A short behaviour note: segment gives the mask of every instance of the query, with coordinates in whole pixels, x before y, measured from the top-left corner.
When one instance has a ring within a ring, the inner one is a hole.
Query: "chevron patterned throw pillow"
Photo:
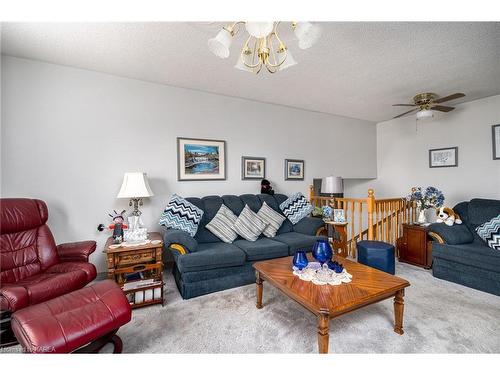
[[[489,221],[477,227],[476,231],[481,238],[487,243],[489,247],[496,250],[500,250],[500,215],[496,216]]]
[[[175,194],[173,194],[170,200],[167,204],[160,218],[159,224],[168,228],[183,230],[188,233],[193,237],[194,237],[196,233],[204,211],[183,198]]]
[[[313,207],[307,200],[302,193],[295,193],[282,203],[280,204],[280,208],[284,214],[294,225],[307,216],[313,211]]]

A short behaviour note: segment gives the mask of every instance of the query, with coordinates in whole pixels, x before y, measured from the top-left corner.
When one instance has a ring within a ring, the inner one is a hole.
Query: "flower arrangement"
[[[429,186],[425,189],[421,187],[415,188],[409,196],[407,196],[407,200],[414,201],[416,202],[419,209],[438,208],[443,206],[445,198],[442,192],[438,189],[432,186]]]

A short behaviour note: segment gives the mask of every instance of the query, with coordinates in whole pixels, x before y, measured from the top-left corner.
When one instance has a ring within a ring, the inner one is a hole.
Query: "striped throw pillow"
[[[250,209],[248,205],[246,205],[242,211],[235,222],[232,227],[235,232],[245,239],[249,241],[256,241],[265,228],[267,224],[262,221],[257,214]]]
[[[232,243],[237,237],[237,233],[232,229],[232,225],[236,222],[237,216],[226,206],[222,204],[214,218],[205,226],[206,228],[225,243]]]
[[[264,235],[271,238],[276,236],[277,231],[278,231],[282,224],[286,219],[285,217],[277,212],[273,209],[265,202],[264,202],[261,208],[257,214],[262,221],[267,224],[267,225],[263,232]]]
[[[159,225],[170,228],[182,230],[188,233],[193,237],[194,237],[196,233],[204,211],[183,198],[175,194],[173,194],[170,200],[167,204],[159,220]]]
[[[284,214],[291,222],[294,225],[307,216],[314,210],[312,206],[303,195],[302,193],[295,193],[282,203],[280,204],[280,208]]]

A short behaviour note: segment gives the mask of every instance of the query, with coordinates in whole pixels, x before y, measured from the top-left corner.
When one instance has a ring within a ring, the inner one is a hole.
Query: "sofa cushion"
[[[257,214],[250,209],[247,204],[244,208],[238,217],[232,228],[242,237],[246,240],[251,241],[256,241],[259,236],[265,228],[266,224],[259,218]]]
[[[446,243],[451,245],[460,244],[472,243],[474,239],[473,235],[465,224],[456,224],[452,226],[449,226],[443,223],[432,223],[428,228],[429,231],[438,234]]]
[[[500,250],[500,215],[499,215],[479,226],[476,229],[477,234],[484,240],[489,247],[495,250]]]
[[[254,261],[289,256],[288,247],[285,243],[276,241],[266,238],[261,238],[254,242],[243,240],[238,240],[234,242],[234,245],[238,247],[244,251],[246,255],[247,261]]]
[[[194,238],[199,243],[220,242],[220,239],[217,237],[207,229],[205,227],[213,218],[222,204],[223,203],[221,197],[217,196],[209,196],[201,198],[185,198],[190,202],[205,211],[198,228],[198,230]]]
[[[287,200],[280,204],[280,208],[284,214],[290,221],[292,224],[296,224],[303,218],[309,215],[313,211],[313,207],[307,200],[302,193],[295,193],[290,196]]]
[[[289,198],[285,195],[281,194],[275,194],[273,197],[278,205],[277,210],[271,203],[270,205],[268,199],[266,201],[270,206],[270,207],[274,209],[278,212],[282,214],[283,214],[283,212],[280,207],[280,204],[287,200]],[[284,233],[292,232],[293,230],[293,225],[290,221],[289,219],[286,219],[281,226],[277,233],[279,234]]]
[[[297,232],[281,233],[272,239],[275,241],[279,241],[287,245],[289,249],[289,254],[294,255],[296,251],[301,250],[308,252],[310,252],[313,246],[318,239],[324,237],[313,236],[300,233]]]
[[[242,250],[233,244],[218,242],[214,243],[201,243],[198,245],[197,252],[182,255],[174,254],[174,258],[178,268],[181,273],[188,272],[194,272],[204,270],[244,265],[246,256]]]
[[[205,227],[209,230],[221,240],[226,243],[232,243],[236,239],[238,235],[232,228],[238,217],[228,208],[223,204],[222,204],[219,210],[215,216]]]
[[[257,214],[261,220],[267,224],[263,232],[264,235],[271,238],[274,237],[282,224],[286,219],[285,217],[277,212],[273,209],[265,202],[263,202],[262,206]]]
[[[451,261],[467,265],[471,265],[476,267],[490,270],[498,272],[500,269],[500,253],[498,250],[494,250],[490,248],[483,243],[475,242],[467,244],[453,245],[440,244],[435,242],[434,241],[432,251],[434,258],[442,258]]]
[[[185,199],[175,194],[173,194],[166,206],[161,216],[159,224],[168,228],[177,229],[185,231],[194,237],[196,233],[204,211],[202,210]]]

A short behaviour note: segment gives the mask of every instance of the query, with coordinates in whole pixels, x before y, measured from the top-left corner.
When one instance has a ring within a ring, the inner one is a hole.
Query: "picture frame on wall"
[[[493,160],[500,160],[500,124],[498,124],[492,126],[492,144]]]
[[[265,178],[266,170],[265,171],[266,165],[266,159],[262,157],[258,157],[242,156],[242,165],[241,176],[242,180],[259,180]]]
[[[284,176],[285,180],[304,180],[305,170],[305,164],[304,160],[289,159],[285,159],[285,165]]]
[[[177,137],[177,157],[178,181],[196,181],[219,180],[226,180],[226,141],[219,140],[187,138]]]
[[[458,165],[458,147],[447,147],[449,148],[429,149],[429,167],[432,168],[455,167],[459,166]]]

